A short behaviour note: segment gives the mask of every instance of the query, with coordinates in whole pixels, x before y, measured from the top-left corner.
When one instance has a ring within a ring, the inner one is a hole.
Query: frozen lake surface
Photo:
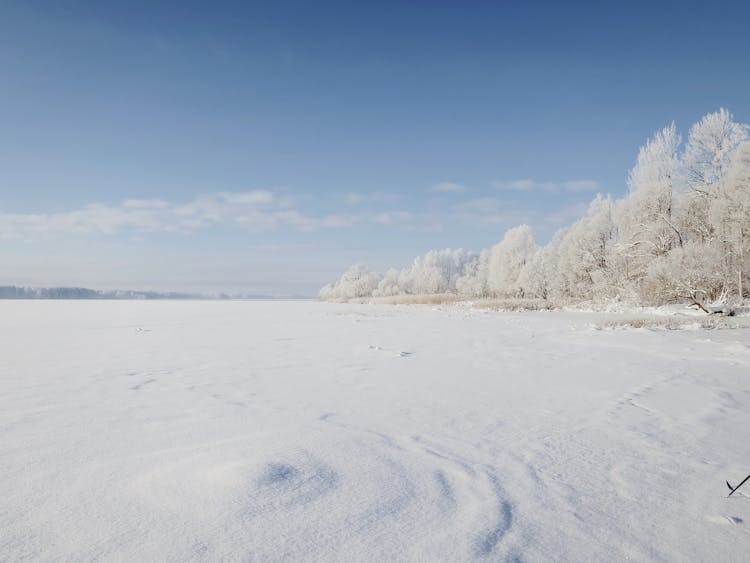
[[[725,478],[738,482],[750,472],[750,330],[595,330],[590,324],[605,317],[586,313],[489,313],[457,307],[339,305],[310,302],[118,302],[0,301],[0,560],[472,561],[479,560],[566,561],[746,561],[750,542],[750,498],[738,493],[728,500]]]

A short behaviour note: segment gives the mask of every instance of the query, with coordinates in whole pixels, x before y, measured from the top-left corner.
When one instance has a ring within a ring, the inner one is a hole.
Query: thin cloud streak
[[[495,226],[512,226],[518,224],[532,222],[540,214],[533,208],[519,208],[501,199],[490,197],[482,197],[468,200],[457,204],[452,207],[451,220],[474,225]]]
[[[431,186],[430,190],[435,192],[450,193],[464,193],[467,188],[463,185],[458,183],[450,182],[443,182]]]
[[[522,192],[538,191],[555,192],[587,192],[597,190],[600,184],[597,181],[588,179],[557,182],[542,182],[529,179],[522,179],[509,182],[495,182],[494,187],[499,190]]]
[[[376,203],[383,203],[392,202],[398,200],[401,196],[395,193],[383,191],[376,191],[363,193],[359,192],[350,192],[344,195],[343,196],[343,201],[350,205],[354,205]]]
[[[545,222],[556,225],[565,226],[570,225],[585,215],[590,203],[588,202],[582,202],[561,208],[546,214],[544,218]]]
[[[197,230],[217,226],[231,226],[253,232],[269,231],[287,227],[306,233],[326,229],[344,229],[367,224],[384,225],[402,225],[411,219],[411,214],[404,211],[395,211],[372,213],[333,213],[316,216],[306,214],[292,207],[293,201],[290,197],[279,197],[271,191],[256,190],[245,192],[223,192],[200,195],[187,203],[170,203],[157,199],[140,200],[128,199],[116,204],[90,204],[75,210],[53,213],[0,213],[0,240],[52,238],[71,236],[111,236],[120,234],[133,235],[148,233],[172,233],[189,234]]]

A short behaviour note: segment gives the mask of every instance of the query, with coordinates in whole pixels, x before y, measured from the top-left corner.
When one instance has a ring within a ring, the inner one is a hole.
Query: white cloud
[[[274,194],[272,192],[265,190],[257,190],[253,191],[237,193],[233,192],[220,192],[218,195],[224,199],[228,203],[236,205],[267,205],[272,204],[275,200]]]
[[[411,213],[404,211],[397,211],[393,212],[389,212],[381,213],[373,217],[372,221],[377,224],[386,225],[401,224],[408,223],[413,217]]]
[[[278,198],[272,191],[259,190],[246,192],[223,192],[199,195],[191,201],[180,203],[169,203],[159,199],[145,200],[128,199],[116,204],[91,204],[68,212],[23,214],[0,213],[0,239],[19,239],[52,238],[70,236],[110,236],[120,234],[135,236],[146,233],[168,232],[185,234],[215,225],[228,225],[254,232],[267,231],[287,227],[306,232],[328,229],[340,229],[369,224],[392,225],[404,223],[412,217],[406,212],[398,211],[371,213],[335,213],[318,216],[311,216],[291,207],[291,198]]]
[[[489,212],[495,212],[507,206],[507,202],[496,198],[488,197],[483,197],[466,200],[453,206],[453,209],[460,212],[485,214]]]
[[[528,179],[522,179],[509,182],[495,182],[494,187],[499,190],[518,191],[550,191],[577,192],[592,191],[599,188],[599,184],[597,181],[588,179],[557,182],[541,182]]]
[[[134,208],[157,209],[161,209],[169,206],[168,202],[158,199],[128,199],[122,202],[122,206],[126,208]]]
[[[452,182],[441,182],[430,187],[431,191],[446,193],[462,193],[466,191],[466,187],[464,185]]]
[[[583,202],[564,207],[551,212],[545,215],[544,219],[546,223],[557,225],[566,225],[571,224],[584,216],[590,204],[589,202]]]
[[[324,248],[319,245],[306,243],[298,243],[294,244],[263,244],[253,245],[249,247],[252,250],[261,253],[272,254],[302,252],[308,252]]]
[[[315,231],[323,229],[340,229],[354,226],[361,222],[358,215],[350,214],[331,214],[320,217],[315,217],[307,216],[295,210],[287,210],[274,214],[274,218],[281,224],[291,226],[299,230],[307,232]]]
[[[496,227],[500,226],[509,227],[524,223],[532,223],[538,215],[537,209],[522,209],[514,206],[505,200],[489,197],[482,197],[464,201],[453,206],[451,216],[452,220],[473,225],[480,225]]]
[[[351,205],[356,205],[366,203],[376,203],[391,202],[399,199],[400,195],[390,192],[376,191],[374,192],[369,192],[365,193],[359,192],[350,192],[343,195],[344,202]]]
[[[594,180],[574,180],[572,181],[568,181],[561,184],[562,189],[568,191],[574,192],[581,191],[593,191],[599,189],[599,183]]]

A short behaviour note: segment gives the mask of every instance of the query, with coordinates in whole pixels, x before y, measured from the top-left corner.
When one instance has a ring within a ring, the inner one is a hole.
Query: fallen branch
[[[692,301],[691,306],[695,306],[702,310],[703,311],[708,314],[712,314],[712,310],[711,312],[698,298],[696,294],[696,292],[691,292],[690,297]]]
[[[709,308],[705,305],[702,302],[697,296],[696,292],[691,292],[690,296],[691,302],[690,306],[694,306],[698,308],[708,314],[712,315],[735,316],[736,312],[733,308],[727,307],[723,307]]]

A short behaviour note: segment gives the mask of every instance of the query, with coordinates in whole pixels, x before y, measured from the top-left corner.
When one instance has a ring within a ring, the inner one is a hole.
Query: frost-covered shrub
[[[649,266],[646,272],[642,287],[642,298],[644,302],[656,304],[689,300],[694,297],[712,300],[717,298],[724,288],[721,257],[711,246],[692,240],[680,248],[675,249],[667,255],[655,259]]]

